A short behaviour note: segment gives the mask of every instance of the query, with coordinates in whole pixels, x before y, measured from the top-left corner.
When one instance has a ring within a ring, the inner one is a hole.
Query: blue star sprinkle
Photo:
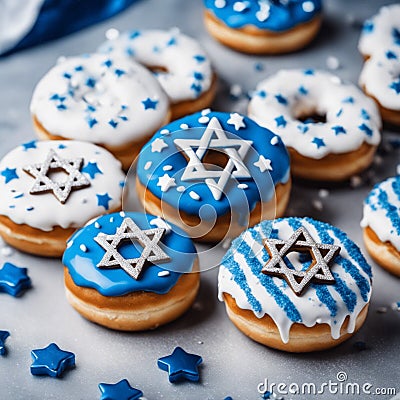
[[[98,202],[98,206],[102,206],[103,207],[107,210],[109,209],[109,202],[113,199],[107,194],[109,193],[104,193],[106,194],[96,194]]]
[[[6,184],[10,182],[15,179],[19,179],[19,176],[17,175],[16,168],[11,168],[11,169],[7,167],[7,168],[0,172],[0,176],[1,174],[4,178],[5,176],[5,182]]]
[[[275,97],[278,102],[279,103],[285,105],[289,104],[288,103],[287,99],[283,96],[281,94],[277,94],[276,96],[275,94]]]
[[[276,124],[277,122],[277,127],[283,126],[281,127],[286,127],[287,123],[287,122],[282,114],[281,116],[280,116],[276,118],[275,117]]]
[[[389,52],[388,50],[385,54],[387,59],[397,59],[397,56],[394,52],[389,50]]]
[[[4,292],[13,296],[16,297],[20,295],[27,289],[31,287],[31,281],[27,273],[27,268],[21,268],[7,262],[0,271],[0,292]]]
[[[87,79],[85,83],[85,85],[91,88],[94,88],[96,84],[96,80],[95,79],[90,77],[90,78]]]
[[[395,94],[400,94],[400,78],[399,80],[392,82],[389,86],[389,88],[394,90],[397,93]]]
[[[62,350],[55,343],[51,343],[45,348],[32,350],[31,354],[33,362],[30,368],[32,375],[46,375],[57,378],[61,376],[65,370],[71,368],[75,367],[75,357],[74,353]]]
[[[202,87],[201,85],[193,83],[190,88],[197,94],[201,93]]]
[[[105,67],[109,68],[111,67],[113,63],[112,60],[108,59],[105,61],[104,61],[102,65],[107,66]]]
[[[94,179],[97,173],[98,174],[103,174],[103,173],[99,168],[96,162],[88,162],[81,170],[81,172],[86,173],[90,176],[91,179]]]
[[[135,388],[131,387],[127,379],[123,379],[117,383],[113,384],[100,383],[98,386],[102,394],[100,400],[137,400],[143,396],[143,392]]]
[[[193,77],[194,75],[194,79],[199,80],[203,80],[204,78],[203,74],[199,72],[194,72]]]
[[[115,71],[114,72],[117,77],[121,77],[123,75],[127,73],[123,70],[121,69],[115,69]]]
[[[32,141],[22,144],[23,150],[26,151],[30,149],[35,149],[37,148],[36,143],[37,141],[36,140],[32,140]]]
[[[338,126],[333,126],[331,129],[334,131],[335,135],[344,134],[346,134],[347,133],[344,127],[342,126],[336,125]]]
[[[0,330],[0,355],[2,355],[2,356],[6,354],[6,350],[5,343],[6,339],[10,336],[10,333],[7,331]]]
[[[150,98],[146,98],[148,99],[142,101],[142,103],[144,107],[145,110],[150,109],[154,109],[154,111],[157,107],[158,101],[156,100],[151,100]]]
[[[176,347],[171,355],[163,357],[158,359],[157,364],[160,369],[168,372],[170,382],[173,383],[186,379],[186,380],[195,381],[195,382],[199,381],[199,377],[198,366],[203,362],[202,357],[197,355],[188,353],[180,347]]]
[[[312,141],[312,143],[314,143],[317,147],[318,149],[322,147],[325,147],[326,146],[323,140],[323,139],[315,137]]]
[[[371,128],[369,127],[364,123],[362,124],[358,127],[361,131],[364,131],[367,136],[371,137],[373,134],[373,132]]]
[[[89,127],[91,128],[99,122],[94,118],[88,118],[87,122],[88,122]]]
[[[114,128],[114,129],[118,126],[118,122],[116,122],[116,121],[112,119],[108,121],[108,124]]]

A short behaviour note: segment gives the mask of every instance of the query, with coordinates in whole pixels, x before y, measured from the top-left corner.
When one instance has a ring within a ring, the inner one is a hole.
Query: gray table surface
[[[121,333],[108,330],[86,321],[69,306],[64,295],[62,266],[59,261],[29,256],[2,246],[0,250],[0,266],[5,260],[28,268],[34,286],[19,299],[0,293],[0,328],[11,331],[11,336],[7,341],[8,355],[0,358],[0,399],[97,399],[100,395],[97,385],[101,382],[112,383],[126,377],[132,385],[141,389],[147,399],[223,399],[230,394],[235,399],[258,399],[257,385],[268,378],[269,382],[298,383],[313,382],[317,384],[336,380],[337,372],[344,371],[348,376],[347,382],[370,383],[376,388],[399,388],[400,314],[389,308],[392,303],[400,300],[400,281],[372,263],[374,272],[374,291],[368,318],[360,332],[338,348],[321,353],[297,355],[274,351],[249,340],[230,323],[223,306],[217,299],[216,268],[202,273],[200,290],[196,303],[186,315],[177,321],[152,332],[138,333]],[[34,137],[29,111],[30,97],[35,84],[60,56],[93,51],[103,40],[105,31],[112,27],[122,30],[137,28],[167,28],[178,26],[184,32],[197,38],[209,52],[220,78],[219,93],[213,107],[220,110],[245,111],[246,100],[235,101],[229,98],[229,87],[236,82],[246,91],[252,90],[258,81],[281,68],[300,67],[326,68],[327,57],[334,56],[340,61],[339,76],[356,83],[362,66],[362,59],[356,49],[361,22],[388,1],[327,0],[325,21],[320,35],[310,47],[298,53],[274,57],[259,57],[240,54],[223,47],[208,36],[203,27],[201,0],[142,0],[119,16],[66,38],[0,60],[0,157],[15,146]],[[306,215],[329,222],[343,229],[363,248],[359,223],[362,212],[362,201],[373,183],[395,174],[399,158],[399,150],[387,151],[389,142],[400,138],[398,133],[386,128],[380,154],[371,170],[363,176],[361,187],[352,187],[347,184],[329,188],[329,197],[319,198],[320,185],[295,182],[288,213],[292,215]],[[60,347],[76,353],[76,368],[60,379],[35,377],[30,374],[31,349],[43,347],[54,340]],[[166,373],[157,368],[156,359],[169,353],[178,345],[190,352],[200,354],[204,359],[199,383],[169,384]],[[315,397],[286,394],[285,399],[389,398],[394,396],[338,395],[326,393]],[[224,253],[224,249],[216,248],[209,252],[205,246],[200,246],[202,266],[217,264]],[[358,340],[367,343],[367,350],[359,351],[353,346]],[[387,307],[387,313],[378,313],[380,307]],[[257,62],[263,67],[262,72],[256,69]],[[134,194],[131,203],[135,203]]]

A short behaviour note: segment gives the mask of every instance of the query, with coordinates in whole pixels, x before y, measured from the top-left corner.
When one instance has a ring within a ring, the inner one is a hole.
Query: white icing
[[[25,150],[23,146],[19,146],[7,154],[0,162],[0,172],[7,168],[16,169],[17,179],[13,179],[6,183],[4,177],[0,175],[0,187],[1,193],[0,214],[10,218],[14,223],[27,225],[45,231],[51,231],[56,225],[65,228],[76,228],[81,227],[89,220],[106,212],[106,208],[98,204],[97,194],[102,195],[107,194],[111,199],[108,203],[109,210],[115,209],[121,206],[122,193],[125,176],[121,169],[121,164],[106,150],[88,142],[70,141],[40,141],[35,144],[36,148],[30,148]],[[51,192],[32,195],[30,191],[36,180],[22,169],[28,164],[43,163],[51,148],[61,157],[71,159],[79,157],[83,158],[83,166],[80,170],[90,182],[90,186],[72,191],[65,204],[61,204]],[[82,171],[89,161],[95,162],[101,173],[96,173],[93,178],[87,173]]]
[[[346,332],[353,333],[357,317],[367,303],[361,298],[360,290],[352,277],[339,264],[333,263],[331,270],[337,274],[356,295],[357,303],[354,310],[350,312],[337,291],[331,285],[326,285],[327,290],[336,302],[337,308],[337,315],[333,318],[329,309],[321,303],[313,287],[309,287],[303,296],[297,296],[288,285],[284,285],[281,278],[277,277],[272,278],[274,282],[296,307],[300,314],[304,325],[310,328],[318,323],[326,324],[330,326],[332,338],[336,339],[340,338],[340,331],[347,316],[349,316],[349,323]],[[223,301],[223,293],[231,294],[239,308],[253,311],[257,318],[261,318],[265,315],[269,315],[278,327],[283,343],[289,342],[289,333],[293,322],[268,291],[261,283],[257,275],[253,274],[247,262],[249,254],[242,254],[236,251],[234,257],[244,275],[252,294],[261,305],[261,311],[256,313],[248,300],[246,294],[234,280],[230,271],[222,264],[219,271],[218,284],[220,301]],[[265,255],[266,251],[262,243],[254,240],[248,231],[244,233],[243,238],[252,249],[260,265],[260,272],[265,263]],[[285,220],[274,221],[274,228],[279,228],[279,237],[284,240],[288,240],[294,231]],[[314,226],[304,220],[303,225],[315,240],[322,242]],[[340,253],[342,257],[349,259],[356,263],[342,246]],[[359,267],[359,273],[370,282],[368,275]],[[340,246],[341,241],[332,234],[334,238],[334,244]],[[264,233],[260,231],[261,237],[266,238]],[[371,294],[369,290],[368,297],[368,302]]]
[[[363,214],[363,218],[360,226],[364,228],[369,226],[377,235],[381,242],[390,242],[400,253],[400,235],[396,232],[400,231],[400,200],[394,191],[392,185],[395,181],[396,178],[388,178],[372,190],[368,197],[368,201],[364,201]],[[393,207],[392,211],[397,217],[397,223],[389,217],[387,208],[381,206],[378,197],[380,191],[386,192],[388,199],[388,205]],[[400,183],[400,179],[397,177],[398,183]]]
[[[165,121],[168,116],[169,108],[168,98],[153,75],[144,67],[124,57],[117,57],[99,54],[68,58],[55,66],[43,77],[34,90],[30,108],[32,113],[46,130],[52,134],[71,139],[83,140],[95,143],[118,146],[140,139],[156,131]],[[143,104],[147,101],[157,102],[153,107]]]
[[[354,85],[341,83],[335,76],[323,71],[314,71],[308,74],[301,70],[281,70],[276,74],[259,83],[255,94],[252,98],[249,105],[249,116],[261,125],[270,129],[281,137],[286,146],[293,148],[302,155],[310,158],[319,159],[331,153],[339,154],[353,151],[357,149],[365,142],[372,145],[379,145],[381,121],[378,110],[373,101],[365,95]],[[319,123],[305,124],[297,119],[299,117],[315,113],[326,116],[327,123]],[[346,134],[335,134],[334,127],[341,126],[346,130]],[[359,128],[364,123],[371,131],[371,136]],[[279,125],[276,119],[282,117],[286,120],[284,124]],[[368,113],[369,119],[367,120],[362,117],[362,109]],[[353,103],[345,102],[349,98],[353,98]],[[285,100],[278,101],[281,95]],[[258,94],[265,93],[264,97]],[[316,145],[322,142],[323,146]]]
[[[113,54],[122,54],[129,57],[146,66],[151,67],[164,67],[168,72],[157,72],[156,76],[161,85],[169,97],[172,103],[177,103],[182,101],[194,99],[210,89],[213,76],[212,66],[208,57],[204,50],[197,41],[188,36],[174,30],[167,31],[159,30],[141,30],[136,35],[131,32],[122,33],[116,40],[105,42],[99,49],[99,51]],[[198,61],[195,56],[202,56],[205,60]],[[199,85],[197,90],[193,90],[192,84]],[[201,74],[201,79],[195,79],[197,73]],[[173,45],[169,44],[173,39]]]

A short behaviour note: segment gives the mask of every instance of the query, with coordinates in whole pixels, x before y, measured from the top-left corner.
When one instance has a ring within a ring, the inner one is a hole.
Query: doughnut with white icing
[[[400,175],[389,178],[375,186],[364,201],[363,218],[361,222],[363,229],[364,242],[368,251],[375,261],[384,268],[394,274],[400,277]]]
[[[0,162],[0,189],[1,193],[0,212],[0,234],[6,242],[22,251],[38,255],[57,257],[61,256],[65,248],[67,240],[76,229],[81,227],[89,220],[101,214],[121,209],[125,176],[118,161],[106,150],[89,142],[72,141],[32,141],[19,146],[7,154]]]
[[[141,147],[158,128],[170,120],[169,100],[158,82],[146,68],[125,57],[100,54],[93,54],[66,58],[48,71],[35,88],[30,107],[36,131],[41,139],[71,139],[87,141],[103,146],[116,156],[123,164],[124,169],[128,169]]]
[[[282,70],[258,84],[248,108],[249,116],[261,125],[270,129],[280,136],[290,151],[293,175],[306,179],[330,181],[340,181],[346,179],[368,167],[372,163],[373,156],[380,141],[380,133],[381,121],[377,107],[371,99],[366,96],[354,85],[342,82],[339,78],[327,72],[310,69],[300,70]]]
[[[102,216],[90,222],[71,237],[63,257],[64,271],[67,298],[71,305],[83,316],[91,321],[115,330],[136,331],[154,329],[179,317],[192,305],[199,287],[198,258],[192,241],[182,230],[158,217],[146,214],[130,212],[122,212]]]
[[[290,352],[305,352],[323,350],[337,345],[352,336],[362,325],[366,317],[371,296],[371,270],[356,244],[350,240],[344,232],[328,224],[308,218],[285,218],[272,221],[265,221],[246,231],[234,241],[221,262],[218,280],[219,299],[224,301],[228,315],[234,324],[250,338],[267,346]]]
[[[378,13],[371,18],[364,22],[363,28],[358,45],[359,50],[366,60],[359,78],[359,82],[365,93],[371,97],[378,103],[383,120],[396,125],[400,125],[400,4],[392,4],[381,8]]]
[[[204,0],[205,8],[205,26],[212,36],[225,45],[242,52],[260,54],[277,54],[291,52],[301,49],[311,42],[319,31],[322,19],[322,0],[271,1],[260,0],[256,1],[218,0]]]
[[[236,237],[241,231],[265,218],[272,218],[283,215],[288,202],[291,184],[288,152],[279,137],[267,129],[261,127],[253,121],[237,113],[227,113],[204,110],[170,123],[157,132],[148,144],[144,146],[138,158],[136,186],[139,197],[147,212],[157,215],[161,215],[187,231],[191,237],[198,240],[215,242],[227,237]]]
[[[208,107],[211,103],[214,97],[216,89],[216,77],[209,58],[202,46],[194,39],[180,32],[178,28],[169,30],[137,30],[121,33],[117,38],[107,41],[100,46],[99,52],[113,55],[124,55],[153,70],[157,79],[169,97],[171,104],[172,120]]]

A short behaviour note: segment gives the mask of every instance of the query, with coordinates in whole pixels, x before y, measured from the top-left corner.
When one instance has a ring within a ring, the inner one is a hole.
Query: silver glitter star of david
[[[170,261],[170,257],[160,248],[158,244],[165,231],[165,228],[156,228],[145,230],[140,229],[131,218],[125,218],[120,226],[114,235],[108,235],[101,233],[94,238],[94,239],[106,252],[101,260],[97,265],[98,268],[112,269],[121,268],[133,278],[137,280],[146,262],[159,263]],[[120,244],[125,241],[138,242],[143,248],[141,255],[136,258],[126,259],[119,253],[118,248]]]
[[[220,200],[226,185],[231,177],[238,179],[243,178],[252,178],[248,169],[243,161],[253,142],[249,140],[228,138],[220,123],[216,117],[212,117],[200,139],[175,139],[174,142],[177,148],[184,152],[188,158],[188,163],[181,177],[181,181],[203,180],[207,185],[215,200]],[[225,167],[221,170],[207,170],[202,161],[208,150],[216,150],[226,154],[229,158]],[[215,134],[216,138],[212,138]]]
[[[285,279],[295,294],[301,296],[308,285],[312,282],[330,284],[336,282],[328,266],[340,252],[340,246],[329,244],[316,243],[310,234],[304,227],[299,227],[287,241],[275,239],[265,239],[264,245],[270,256],[270,258],[261,271],[265,274],[281,277]],[[309,267],[303,271],[290,268],[284,258],[291,252],[308,253],[312,256],[312,261]]]
[[[52,192],[59,202],[63,204],[66,202],[71,193],[72,189],[81,189],[90,186],[90,181],[80,172],[83,162],[83,158],[69,159],[62,159],[55,151],[51,149],[43,163],[34,164],[23,167],[23,170],[36,179],[30,191],[30,194],[36,194]],[[65,181],[57,181],[52,179],[47,175],[51,172],[56,172],[59,171],[63,171],[68,175]]]

